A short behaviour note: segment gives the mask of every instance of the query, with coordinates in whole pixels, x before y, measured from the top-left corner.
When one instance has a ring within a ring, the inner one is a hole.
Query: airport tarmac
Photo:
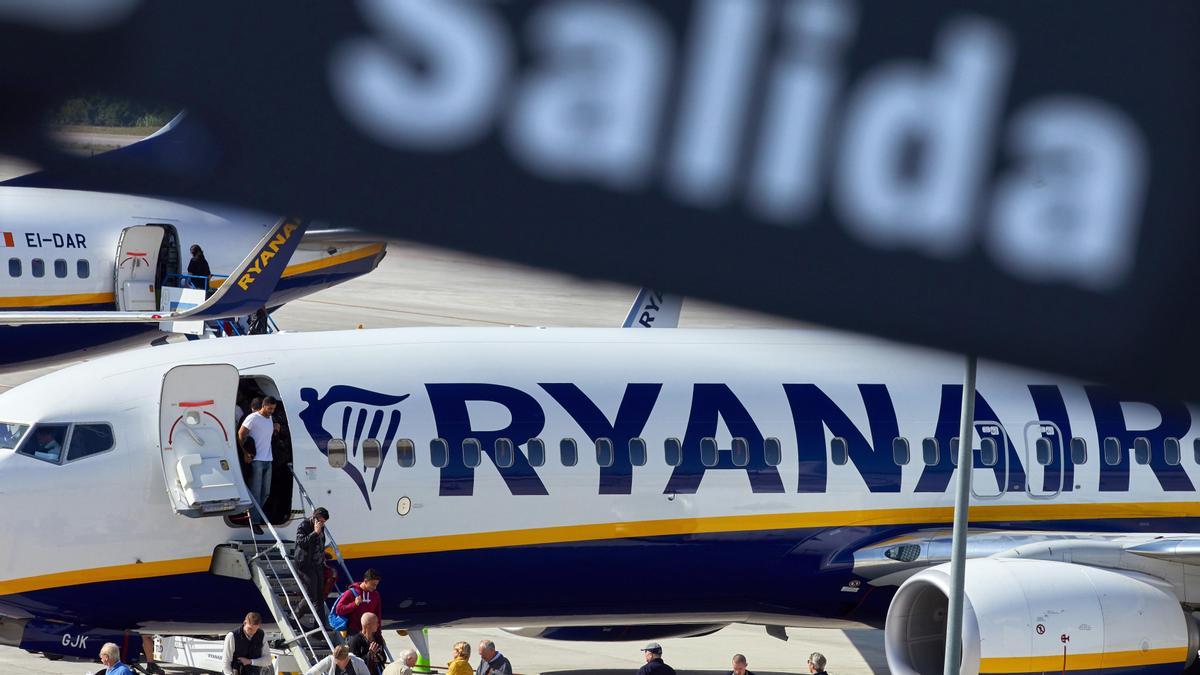
[[[483,258],[410,244],[393,243],[376,272],[285,306],[275,316],[282,330],[296,331],[419,326],[620,326],[638,289],[617,284],[599,283]],[[829,671],[844,675],[886,671],[881,630],[790,629],[788,643],[768,636],[762,627],[734,625],[706,637],[662,641],[667,662],[688,673],[723,673],[729,671],[729,657],[737,651],[748,655],[751,669],[759,675],[771,673],[805,673],[808,653],[819,650],[830,659]],[[626,642],[559,642],[513,636],[495,629],[431,629],[431,647],[435,663],[444,662],[453,642],[466,639],[473,644],[486,637],[495,639],[520,673],[553,673],[560,675],[632,674],[642,663],[639,644]],[[679,324],[684,327],[795,327],[795,322],[709,303],[686,300]],[[12,648],[0,647],[0,673],[40,673],[72,675],[96,671],[85,664],[50,660]],[[54,369],[53,367],[0,375],[0,391]],[[390,643],[396,651],[409,645],[407,640],[392,636]]]

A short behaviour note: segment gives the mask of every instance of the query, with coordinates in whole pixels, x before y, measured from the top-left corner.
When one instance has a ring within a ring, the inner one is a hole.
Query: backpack
[[[336,602],[332,610],[330,610],[328,618],[328,623],[331,629],[335,631],[345,631],[347,624],[347,618],[336,613]],[[350,585],[349,589],[356,597],[360,597],[360,593]]]

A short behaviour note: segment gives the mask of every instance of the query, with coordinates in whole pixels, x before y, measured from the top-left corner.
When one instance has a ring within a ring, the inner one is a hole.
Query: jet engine
[[[1055,561],[1003,558],[985,558],[966,561],[961,674],[1022,673],[1117,670],[1144,672],[1180,672],[1194,661],[1200,641],[1193,616],[1185,612],[1168,582],[1143,574]],[[885,627],[885,651],[890,670],[894,675],[938,675],[942,672],[951,571],[947,563],[913,575],[899,587],[889,607]]]

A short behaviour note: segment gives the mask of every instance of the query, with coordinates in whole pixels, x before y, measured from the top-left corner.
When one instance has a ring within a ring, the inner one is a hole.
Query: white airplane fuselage
[[[114,627],[201,632],[232,624],[261,603],[252,584],[208,573],[215,547],[249,535],[218,517],[183,517],[173,507],[160,407],[165,375],[179,364],[228,364],[282,400],[290,433],[295,473],[315,502],[331,511],[330,527],[356,575],[371,566],[383,572],[384,619],[412,626],[441,624],[528,625],[734,621],[781,623],[801,617],[880,624],[890,596],[885,589],[868,589],[854,570],[854,552],[891,538],[950,523],[953,486],[950,436],[957,436],[963,361],[952,356],[822,331],[443,328],[256,336],[166,346],[105,357],[53,373],[0,394],[0,423],[110,423],[116,447],[106,452],[58,464],[0,449],[0,510],[10,521],[0,532],[0,614]],[[997,443],[995,462],[977,449],[972,525],[992,529],[1117,533],[1199,531],[1196,405],[1126,397],[1109,388],[984,362],[979,371],[975,429]],[[365,439],[377,439],[384,450],[379,468],[363,466]],[[348,466],[334,469],[328,456],[331,438],[346,442]],[[1086,444],[1085,462],[1074,462],[1071,438]],[[1105,438],[1118,439],[1120,456],[1104,458]],[[295,493],[271,498],[289,499],[297,524],[302,505]],[[212,411],[231,428],[233,409]]]

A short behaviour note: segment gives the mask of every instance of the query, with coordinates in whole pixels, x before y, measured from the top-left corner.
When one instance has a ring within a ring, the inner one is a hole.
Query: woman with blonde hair
[[[446,675],[474,675],[474,670],[471,666],[468,661],[471,651],[470,644],[464,641],[460,641],[455,643],[452,648],[452,658],[448,663],[448,670]]]

